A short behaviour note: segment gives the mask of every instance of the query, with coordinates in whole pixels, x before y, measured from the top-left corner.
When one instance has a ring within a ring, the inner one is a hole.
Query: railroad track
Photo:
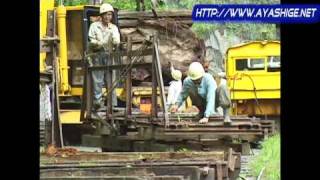
[[[230,148],[228,152],[221,151],[205,152],[149,152],[109,153],[78,153],[71,155],[48,156],[43,154],[40,157],[40,179],[121,179],[144,180],[186,180],[190,179],[195,180],[212,180],[235,179],[240,171],[240,154],[235,152]]]

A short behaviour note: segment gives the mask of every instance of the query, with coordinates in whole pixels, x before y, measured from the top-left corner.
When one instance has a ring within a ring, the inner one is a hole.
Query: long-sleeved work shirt
[[[171,81],[170,84],[168,91],[167,102],[168,106],[169,105],[175,104],[180,93],[182,88],[182,84],[181,80],[173,80],[175,81]]]
[[[120,42],[120,36],[119,31],[116,25],[109,23],[107,27],[103,25],[101,21],[98,21],[91,24],[89,30],[88,35],[90,42],[91,43],[101,45],[106,45],[106,48],[109,48],[113,46],[111,45],[119,44]]]
[[[205,74],[202,78],[200,85],[195,85],[192,80],[188,77],[183,81],[183,85],[182,90],[177,100],[176,104],[180,107],[189,95],[191,93],[195,93],[201,97],[204,104],[205,109],[204,113],[204,117],[208,117],[212,115],[216,114],[215,107],[215,93],[217,86],[216,82],[213,78],[209,73],[205,73]],[[200,101],[197,99],[192,99],[192,96],[191,98],[192,101]]]

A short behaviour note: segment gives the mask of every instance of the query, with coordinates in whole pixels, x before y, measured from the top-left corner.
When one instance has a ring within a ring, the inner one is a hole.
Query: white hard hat
[[[192,80],[196,80],[202,77],[205,73],[205,71],[201,63],[198,62],[194,62],[190,64],[188,72],[188,75]]]
[[[171,74],[173,78],[173,79],[177,80],[181,80],[182,76],[182,74],[180,70],[174,70],[170,72],[172,73]]]
[[[112,6],[113,5],[107,4],[109,3],[105,3],[101,5],[100,8],[100,14],[102,14],[108,12],[114,12],[114,10]]]
[[[224,76],[225,78],[226,74],[225,72],[220,72],[219,71],[218,76],[223,78]]]

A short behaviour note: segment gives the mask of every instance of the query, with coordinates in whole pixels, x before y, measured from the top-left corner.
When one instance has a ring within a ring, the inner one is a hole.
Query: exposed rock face
[[[195,61],[204,62],[205,54],[205,46],[204,41],[196,37],[195,33],[191,31],[190,26],[182,22],[176,21],[173,19],[165,18],[167,19],[151,20],[139,20],[137,26],[133,28],[121,28],[121,33],[124,39],[125,39],[131,36],[133,40],[141,40],[152,34],[157,33],[159,38],[159,47],[160,57],[162,68],[163,76],[165,83],[169,82],[171,78],[170,72],[169,61],[173,64],[175,68],[181,70],[185,77],[189,66],[191,62]],[[150,69],[140,69],[133,72],[133,78],[140,81],[144,80],[149,77],[151,73]],[[133,45],[133,50],[138,48],[142,45],[137,44]],[[151,61],[151,56],[144,58],[145,62]]]

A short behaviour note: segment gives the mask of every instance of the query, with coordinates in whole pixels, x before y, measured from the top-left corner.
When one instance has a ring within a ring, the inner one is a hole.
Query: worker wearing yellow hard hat
[[[89,40],[89,50],[90,54],[93,54],[89,59],[91,63],[90,64],[95,66],[102,65],[106,65],[111,63],[111,59],[109,56],[109,52],[116,46],[120,44],[120,36],[118,28],[116,25],[112,24],[112,20],[114,11],[113,7],[110,4],[106,3],[100,6],[100,13],[101,21],[93,22],[90,26],[88,34]],[[97,70],[92,71],[93,87],[93,94],[94,92],[93,101],[93,110],[97,110],[105,105],[102,99],[102,89],[105,85],[105,71]],[[112,104],[116,106],[117,102],[115,91],[112,91],[113,95]]]
[[[181,82],[182,75],[181,71],[174,69],[173,64],[170,63],[171,67],[170,66],[171,74],[171,75],[173,79],[169,84],[170,84],[168,89],[167,104],[167,108],[170,109],[171,107],[171,106],[175,105],[175,104],[182,89],[182,80]]]

